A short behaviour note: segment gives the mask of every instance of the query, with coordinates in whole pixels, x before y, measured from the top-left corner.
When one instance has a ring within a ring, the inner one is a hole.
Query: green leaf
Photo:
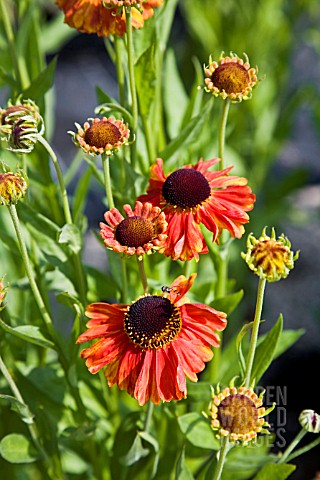
[[[139,433],[135,436],[135,437],[130,449],[127,454],[119,458],[120,463],[126,466],[130,466],[137,462],[143,458],[149,455],[150,450],[149,449],[144,447],[142,443],[142,439]]]
[[[220,298],[215,299],[211,304],[211,306],[217,310],[225,312],[228,315],[230,315],[234,309],[238,306],[243,297],[244,292],[245,291],[241,290],[239,291],[231,294]]]
[[[253,480],[283,480],[287,479],[296,468],[296,465],[286,464],[268,464],[263,467],[260,471],[254,478]]]
[[[52,87],[54,79],[55,69],[56,69],[57,57],[54,57],[45,69],[41,71],[39,75],[33,80],[31,85],[27,89],[23,91],[23,98],[31,98],[36,101],[42,98],[47,91]]]
[[[192,474],[185,461],[185,448],[183,447],[176,466],[176,472],[175,479],[178,480],[193,480],[194,478]]]
[[[2,394],[0,394],[0,399],[6,400],[10,402],[11,409],[17,413],[18,413],[20,417],[24,422],[28,424],[32,424],[34,416],[27,405],[21,402],[14,397],[8,395]]]
[[[75,254],[79,253],[82,247],[82,240],[80,232],[76,225],[72,224],[65,224],[60,231],[58,235],[58,243],[62,244],[66,244],[72,253]]]
[[[197,447],[211,450],[214,449],[214,450],[219,449],[220,444],[216,439],[210,426],[207,420],[203,416],[199,414],[194,412],[195,413],[188,413],[177,418],[181,430],[191,444]]]
[[[276,323],[256,349],[251,378],[254,379],[256,384],[272,362],[279,339],[283,328],[283,318],[281,314]]]
[[[198,87],[203,81],[203,70],[202,66],[199,61],[196,57],[192,58],[196,74],[195,80],[189,97],[189,102],[187,107],[185,111],[183,121],[181,125],[181,129],[185,127],[192,117],[199,115],[201,110],[203,95],[203,90],[199,90]]]
[[[156,21],[157,35],[159,41],[159,45],[160,49],[164,52],[166,48],[170,33],[172,25],[173,20],[175,15],[175,11],[179,0],[167,0],[161,9]]]
[[[210,387],[211,383],[202,381],[200,382],[188,382],[188,394],[187,401],[190,401],[205,402],[209,403],[211,399],[211,391]]]
[[[173,138],[179,135],[183,116],[188,102],[188,98],[178,70],[173,49],[169,49],[167,53],[164,68],[165,69],[164,76],[164,104],[166,115],[166,126],[170,138]]]
[[[236,338],[236,349],[237,351],[239,364],[242,375],[243,377],[245,374],[246,367],[246,363],[242,350],[242,340],[248,331],[252,329],[253,322],[252,322],[245,324],[240,331]]]
[[[39,213],[34,209],[25,203],[19,203],[19,217],[25,225],[40,249],[47,254],[56,257],[62,262],[67,262],[67,256],[61,247],[57,243],[57,237],[60,230],[59,226],[43,215]]]
[[[274,354],[274,358],[276,358],[286,351],[305,333],[305,329],[290,330],[292,329],[287,329],[282,331],[280,338],[276,347],[275,353]]]
[[[56,295],[56,300],[60,303],[69,307],[73,310],[82,312],[83,308],[82,304],[79,300],[79,299],[72,295],[68,292],[62,292]]]
[[[0,67],[0,79],[2,79],[4,85],[9,85],[11,86],[13,90],[18,90],[18,85],[17,83],[11,75],[10,76],[6,70],[2,67]]]
[[[120,105],[114,98],[110,96],[105,92],[99,87],[100,86],[96,87],[96,92],[97,100],[99,104],[109,103],[111,104],[120,106]]]
[[[8,325],[0,319],[0,326],[7,332],[12,334],[21,339],[45,348],[55,348],[54,342],[52,342],[43,335],[38,327],[33,325],[25,325],[14,327]]]
[[[25,463],[31,463],[37,460],[38,455],[32,445],[29,441],[24,435],[12,433],[6,436],[1,440],[0,445],[0,455],[6,460],[10,463],[18,464]]]
[[[199,135],[207,121],[214,102],[208,102],[199,116],[192,118],[185,128],[181,131],[177,137],[173,140],[159,153],[159,157],[166,161],[169,159],[183,147],[185,148],[191,144]],[[174,157],[171,161],[171,163],[175,161]],[[170,161],[169,164],[170,167]]]
[[[149,48],[139,57],[134,67],[135,73],[136,85],[139,102],[140,112],[143,117],[147,117],[150,112],[152,104],[155,98],[156,78],[156,72],[154,60],[155,50],[155,42],[153,42]]]

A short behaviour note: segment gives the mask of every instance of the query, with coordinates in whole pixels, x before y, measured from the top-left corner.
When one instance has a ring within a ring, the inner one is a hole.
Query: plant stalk
[[[250,345],[246,365],[246,370],[245,377],[244,381],[246,388],[249,388],[251,384],[251,376],[254,359],[256,349],[260,323],[263,304],[265,287],[266,283],[266,278],[260,278],[259,281],[257,295],[256,305],[254,318]]]

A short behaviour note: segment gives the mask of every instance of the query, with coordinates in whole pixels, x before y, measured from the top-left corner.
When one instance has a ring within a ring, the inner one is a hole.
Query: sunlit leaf
[[[20,434],[13,433],[4,437],[0,442],[0,454],[3,458],[9,462],[18,464],[35,462],[39,456],[35,450],[31,443],[24,435]]]

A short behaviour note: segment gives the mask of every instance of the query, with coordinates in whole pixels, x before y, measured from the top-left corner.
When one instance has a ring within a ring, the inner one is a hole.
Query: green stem
[[[122,60],[123,57],[121,53],[122,43],[122,39],[115,35],[114,40],[115,61],[115,65],[117,73],[118,86],[119,92],[119,102],[123,107],[125,104],[125,79],[123,67]]]
[[[307,452],[313,448],[314,448],[320,444],[320,438],[317,438],[316,440],[297,450],[292,454],[288,456],[287,457],[286,459],[288,464],[291,460]]]
[[[106,378],[103,370],[99,370],[99,375],[100,381],[102,388],[102,392],[107,409],[110,414],[115,414],[115,411],[112,400],[110,396],[110,391],[106,381]]]
[[[144,430],[145,432],[149,432],[150,430],[154,406],[152,402],[149,400],[147,407],[147,410],[144,425]]]
[[[27,276],[29,280],[30,286],[39,309],[43,320],[48,332],[50,335],[57,349],[62,367],[65,373],[66,379],[73,394],[78,407],[78,412],[85,415],[85,409],[78,391],[70,382],[68,373],[69,369],[67,360],[65,356],[64,351],[59,338],[54,328],[52,320],[47,310],[33,273],[26,246],[21,231],[20,224],[15,205],[9,205],[8,208],[15,230]]]
[[[32,416],[31,411],[29,416],[25,419],[31,437],[35,445],[42,457],[47,470],[51,469],[52,466],[47,453],[41,443],[41,438],[36,425]],[[25,402],[17,386],[9,372],[0,355],[0,369],[3,375],[7,381],[10,388],[14,396],[19,402],[25,406],[25,411],[28,412],[30,411],[28,405]],[[58,471],[53,471],[54,476],[53,478],[57,479],[64,478],[61,474],[62,469],[60,464]]]
[[[301,429],[301,430],[287,448],[284,452],[280,458],[278,462],[279,464],[283,463],[287,463],[286,462],[290,454],[299,443],[304,436],[305,436],[307,432],[305,429]]]
[[[229,448],[229,441],[228,436],[221,438],[221,445],[219,453],[219,457],[217,465],[214,473],[213,480],[220,480],[224,465],[226,457]]]
[[[54,166],[56,171],[59,185],[62,199],[64,214],[66,223],[72,224],[73,223],[69,204],[67,192],[64,182],[63,174],[60,166],[59,162],[55,153],[49,144],[42,135],[38,135],[38,140],[44,147],[47,151],[52,160]]]
[[[108,157],[105,153],[101,155],[103,167],[104,177],[105,190],[107,198],[108,206],[109,210],[113,208],[114,208],[114,203],[111,184],[109,155]]]
[[[147,293],[148,291],[148,283],[146,275],[144,266],[144,262],[143,257],[140,258],[137,256],[139,271],[140,276],[144,291],[144,293]]]
[[[148,152],[149,164],[150,165],[155,161],[156,157],[156,151],[154,143],[154,135],[150,127],[150,122],[145,118],[146,117],[141,115],[142,123],[146,142],[147,152]]]
[[[128,288],[127,271],[127,267],[126,260],[125,256],[122,256],[121,258],[121,262],[122,280],[122,294],[121,299],[122,297],[122,301],[125,305],[127,303],[128,293]]]
[[[29,258],[26,246],[21,231],[20,224],[15,205],[11,204],[13,205],[8,205],[8,209],[14,226],[20,249],[27,276],[29,280],[30,286],[39,309],[43,320],[51,337],[55,341],[59,344],[59,343],[53,324],[52,320],[47,310],[39,289],[34,277]]]
[[[1,13],[0,17],[2,18],[4,29],[6,35],[13,66],[15,77],[18,84],[18,90],[21,91],[26,88],[28,83],[28,79],[24,79],[21,73],[22,70],[15,46],[14,38],[14,34],[11,23],[9,15],[7,8],[9,4],[8,0],[0,0],[0,13]]]
[[[57,175],[62,201],[65,220],[66,224],[73,224],[73,221],[70,208],[67,191],[65,185],[63,174],[60,164],[56,155],[50,145],[43,136],[39,135],[38,140],[44,147],[52,160]],[[79,253],[73,255],[73,259],[77,281],[78,281],[79,295],[81,301],[84,306],[87,304],[86,295],[86,283],[85,276],[80,255],[80,251]]]
[[[215,298],[221,298],[225,296],[227,292],[228,268],[228,246],[224,244],[226,244],[226,237],[228,232],[222,231],[220,238],[220,242],[219,253],[215,260],[215,264],[217,279],[215,290]]]
[[[265,287],[266,283],[266,278],[260,278],[259,281],[257,295],[256,305],[254,318],[250,345],[246,365],[246,370],[245,377],[244,381],[246,388],[249,388],[251,384],[251,376],[254,359],[256,349],[260,323],[263,304]]]
[[[228,98],[224,101],[221,120],[220,126],[219,137],[218,155],[221,160],[220,164],[220,168],[222,171],[225,167],[224,157],[225,145],[225,139],[226,127],[228,116],[230,104],[230,99]]]
[[[135,83],[134,66],[134,48],[132,30],[132,15],[131,6],[126,9],[126,22],[127,44],[128,64],[128,68],[130,87],[132,106],[133,126],[132,124],[133,133],[136,136],[135,141],[131,146],[131,159],[132,167],[135,168],[136,156],[137,133],[138,125],[138,105],[136,87]]]

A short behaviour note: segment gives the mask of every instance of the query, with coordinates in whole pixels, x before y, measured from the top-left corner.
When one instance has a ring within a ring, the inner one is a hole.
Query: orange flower
[[[108,225],[102,222],[100,224],[101,230],[100,234],[103,239],[106,246],[117,252],[122,252],[127,255],[131,255],[136,254],[140,256],[153,253],[157,250],[162,247],[167,236],[165,233],[167,225],[164,214],[159,207],[154,207],[149,203],[142,203],[137,201],[133,211],[130,206],[125,204],[123,208],[128,216],[125,219],[116,208],[113,208],[104,215],[106,221]]]
[[[77,132],[69,131],[75,144],[81,148],[85,152],[92,156],[95,156],[100,154],[111,155],[115,152],[117,152],[122,145],[128,144],[128,139],[130,135],[130,131],[127,127],[121,120],[117,120],[111,117],[103,117],[102,119],[98,118],[89,119],[85,122],[83,128],[76,122]]]
[[[213,356],[211,346],[219,347],[219,336],[214,330],[222,331],[226,325],[226,314],[203,304],[189,303],[184,296],[191,287],[196,274],[192,274],[189,278],[180,275],[164,293],[153,295],[146,295],[139,298],[130,305],[121,305],[102,303],[94,303],[87,307],[86,314],[91,320],[87,323],[88,330],[78,337],[77,343],[98,339],[91,347],[82,350],[81,357],[86,359],[86,364],[90,372],[94,374],[104,367],[109,386],[116,384],[121,390],[125,390],[143,406],[149,399],[156,405],[163,401],[179,400],[187,396],[186,377],[192,381],[197,382],[197,373],[203,370],[206,364]]]
[[[122,2],[110,1],[104,3],[115,7],[113,8],[103,6],[102,0],[56,0],[57,5],[65,14],[65,23],[81,32],[88,33],[93,33],[103,37],[110,35],[114,35],[123,36],[126,31],[126,22],[124,10],[119,10],[118,5]],[[152,9],[163,4],[163,0],[151,0],[144,2],[139,2],[142,10],[142,14],[138,9],[132,7],[132,24],[134,28],[139,28],[143,27],[145,19],[152,17],[154,12]]]
[[[151,174],[147,194],[139,196],[138,200],[149,202],[163,209],[168,225],[166,246],[163,253],[175,260],[189,260],[195,257],[198,261],[199,254],[207,253],[208,249],[200,228],[200,222],[213,234],[213,241],[218,242],[222,229],[227,229],[233,237],[241,238],[244,232],[243,224],[248,222],[249,218],[246,212],[251,210],[255,201],[255,196],[247,185],[247,179],[228,175],[232,167],[219,171],[208,171],[208,168],[220,161],[216,158],[206,161],[200,160],[195,166],[187,165],[166,176],[163,171],[163,160],[159,158],[151,168]]]

